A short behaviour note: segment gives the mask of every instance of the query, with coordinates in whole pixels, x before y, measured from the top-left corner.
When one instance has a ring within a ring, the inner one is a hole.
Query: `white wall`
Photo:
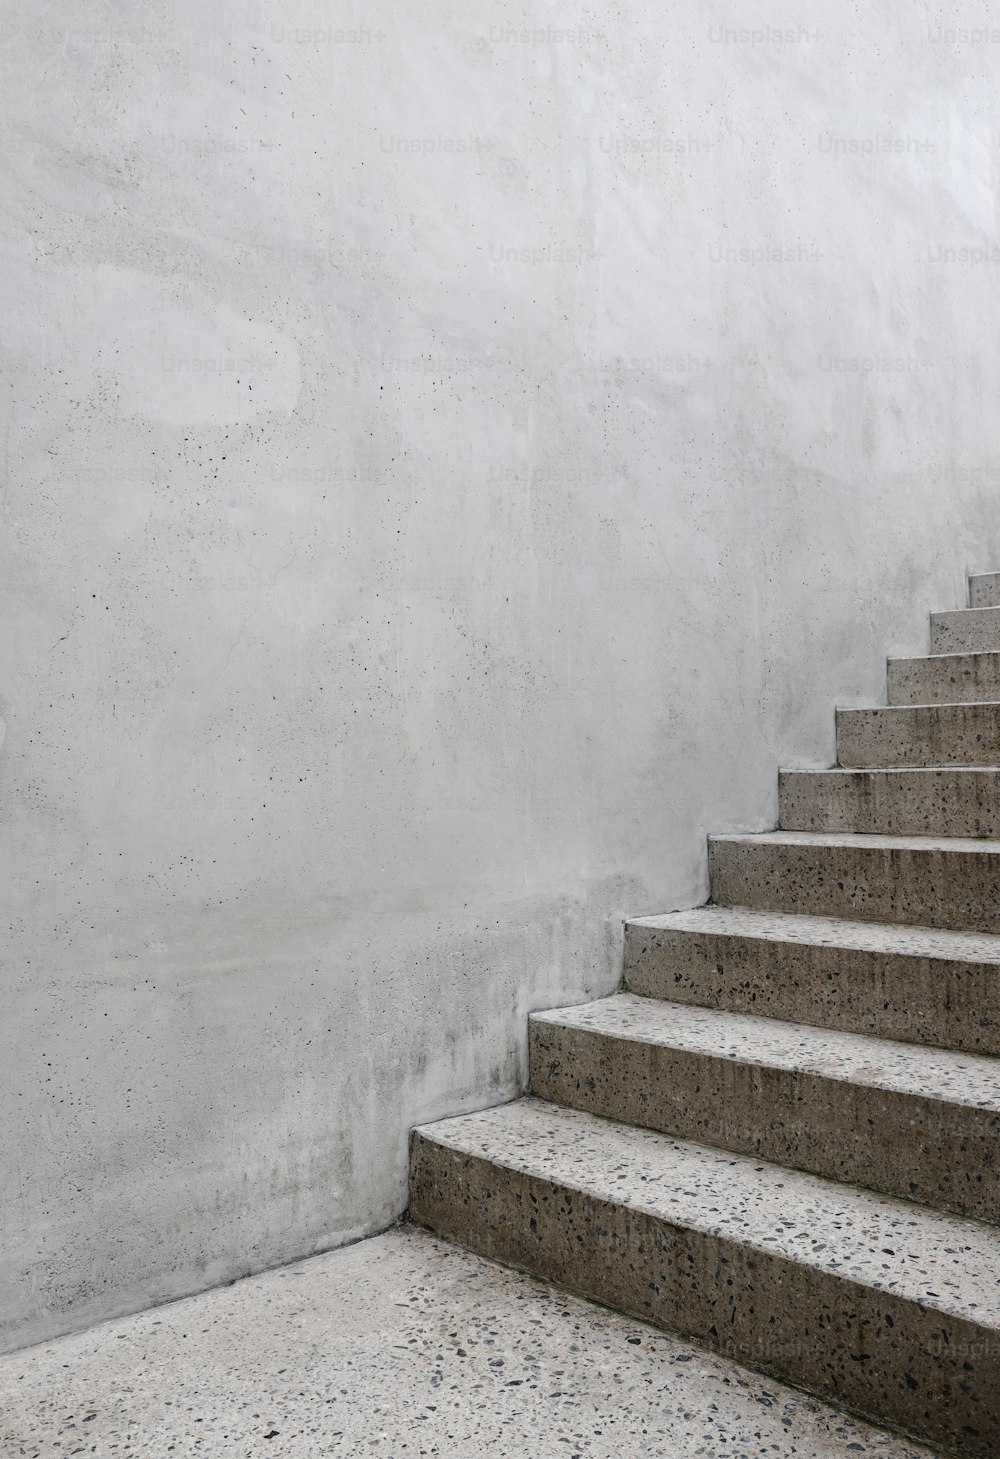
[[[478,9],[461,0],[324,9],[311,3],[35,4],[8,6],[1,76],[5,395],[0,798],[6,900],[0,1126],[2,1342],[14,1346],[338,1243],[387,1225],[405,1206],[406,1132],[413,1123],[514,1094],[523,1079],[526,1011],[612,991],[619,975],[620,918],[703,900],[706,831],[772,824],[778,764],[831,762],[834,704],[878,701],[887,649],[924,650],[926,609],[959,605],[965,567],[997,567],[999,251],[985,264],[940,252],[995,245],[1000,36],[946,35],[952,16],[928,4],[772,5],[750,34],[740,1]]]

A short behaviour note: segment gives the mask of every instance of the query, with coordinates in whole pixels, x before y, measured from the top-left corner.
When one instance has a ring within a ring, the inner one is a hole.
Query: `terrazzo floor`
[[[352,1247],[0,1358],[0,1454],[6,1459],[88,1456],[147,1459],[196,1453],[220,1459],[374,1455],[387,1459],[446,1456],[450,1459],[621,1459],[649,1455],[672,1459],[927,1459],[928,1453],[710,1354],[467,1253],[404,1225]]]

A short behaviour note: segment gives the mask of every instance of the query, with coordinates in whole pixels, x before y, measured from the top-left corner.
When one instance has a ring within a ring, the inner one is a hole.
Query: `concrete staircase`
[[[412,1143],[411,1216],[446,1237],[672,1331],[960,1457],[997,1459],[1000,1443],[1000,573],[971,579],[969,610],[932,615],[930,657],[889,661],[889,707],[837,713],[838,769],[781,774],[779,831],[710,839],[711,905],[626,925],[626,993],[582,1007],[534,1015],[530,1023],[530,1097],[416,1130]]]

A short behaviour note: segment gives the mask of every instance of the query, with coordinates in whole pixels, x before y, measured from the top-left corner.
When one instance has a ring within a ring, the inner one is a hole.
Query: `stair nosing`
[[[937,663],[952,658],[1000,657],[1000,648],[995,649],[965,650],[950,650],[939,654],[889,655],[886,659],[887,665],[906,664],[923,664],[929,662]],[[968,611],[983,611],[978,609]]]
[[[990,612],[995,612],[1000,613],[1000,605],[989,605],[980,607],[966,607],[954,609],[931,610],[930,617],[936,618],[958,614]]]
[[[876,833],[828,832],[771,830],[757,832],[711,833],[708,838],[710,844],[755,844],[768,846],[829,847],[840,849],[870,850],[937,851],[954,854],[1000,855],[1000,837],[985,838],[929,836],[900,836]]]
[[[1000,699],[987,699],[983,700],[949,701],[932,701],[925,703],[910,703],[902,705],[846,706],[836,706],[835,711],[836,716],[852,713],[856,714],[893,713],[897,712],[904,713],[920,710],[932,710],[937,711],[954,709],[967,710],[983,707],[1000,707]]]
[[[787,767],[779,769],[779,776],[802,775],[920,775],[945,773],[963,775],[1000,775],[1000,765],[974,765],[945,763],[937,765],[880,766],[856,767],[837,765],[817,768],[807,767]]]

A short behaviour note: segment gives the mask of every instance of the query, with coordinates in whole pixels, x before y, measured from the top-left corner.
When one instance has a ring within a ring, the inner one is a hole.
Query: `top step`
[[[969,576],[969,607],[973,609],[984,608],[1000,607],[1000,573],[977,574]]]

